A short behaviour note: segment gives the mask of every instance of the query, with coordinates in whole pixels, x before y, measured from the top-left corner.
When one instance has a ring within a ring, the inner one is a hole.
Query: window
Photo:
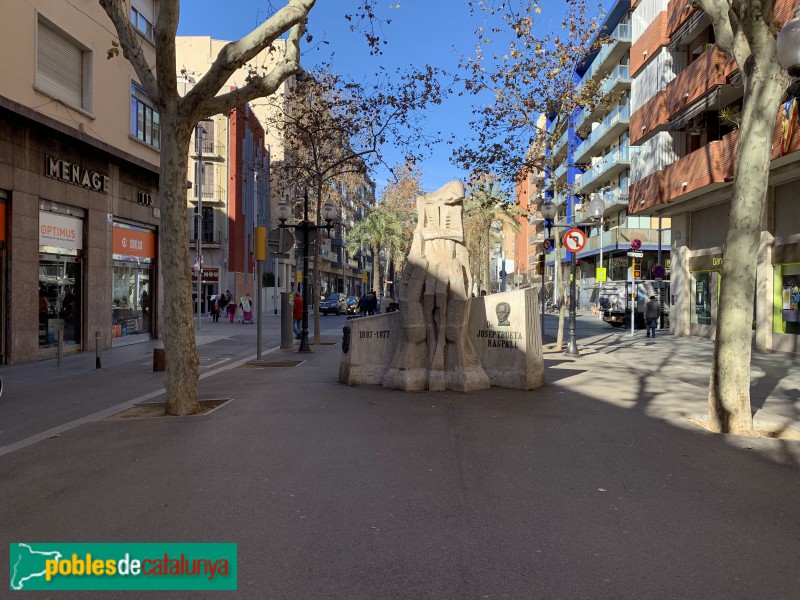
[[[159,113],[155,111],[149,98],[145,92],[137,84],[131,83],[131,104],[130,131],[131,135],[151,146],[155,148],[160,148],[160,118]]]
[[[91,113],[91,88],[92,52],[47,21],[40,14],[37,26],[37,45],[35,87],[42,92],[73,107]]]
[[[147,18],[132,5],[130,18],[133,25],[143,36],[152,42],[154,42],[154,29],[152,21]]]

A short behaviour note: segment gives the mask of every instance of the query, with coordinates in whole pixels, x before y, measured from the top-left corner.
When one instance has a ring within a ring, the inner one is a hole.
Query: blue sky
[[[398,8],[388,8],[395,0],[378,0],[379,15],[392,19],[392,23],[383,27],[382,35],[388,42],[381,55],[371,56],[362,35],[350,31],[343,14],[356,3],[352,0],[318,0],[310,15],[309,29],[313,34],[315,43],[323,39],[329,43],[305,50],[302,61],[306,67],[329,61],[337,72],[360,80],[376,72],[381,65],[389,71],[396,67],[430,64],[454,70],[461,54],[471,51],[474,29],[466,5],[459,0],[400,0]],[[221,11],[219,0],[193,0],[182,3],[179,35],[209,35],[218,39],[237,39],[249,32],[266,13],[267,3],[262,0],[238,0],[234,11]],[[432,129],[464,136],[468,134],[471,99],[453,97],[426,115]],[[465,173],[450,163],[451,146],[441,145],[421,165],[424,186],[428,189],[435,189],[453,179],[466,177]],[[389,164],[402,160],[403,152],[399,149],[386,148],[385,153]],[[385,185],[388,173],[380,171],[372,174],[380,191]]]
[[[383,27],[382,35],[388,42],[380,56],[371,56],[361,34],[350,32],[343,14],[356,4],[356,0],[318,0],[310,15],[309,30],[314,36],[314,43],[324,39],[329,43],[308,49],[301,60],[307,68],[323,62],[331,62],[337,72],[359,80],[375,72],[382,66],[389,70],[399,67],[429,64],[454,71],[461,54],[471,54],[474,43],[474,31],[480,23],[471,16],[464,0],[376,0],[376,10],[381,17],[391,18],[392,23]],[[217,0],[191,0],[183,2],[179,31],[179,35],[208,35],[218,39],[237,39],[246,34],[267,15],[269,2],[262,0],[238,0],[234,3],[221,3]],[[469,137],[470,106],[474,99],[454,96],[427,114],[431,128],[464,139]],[[453,179],[466,179],[466,173],[450,163],[452,147],[442,144],[420,165],[425,189],[433,190]],[[386,149],[387,162],[391,164],[402,159],[403,153],[397,149]],[[372,173],[380,192],[385,185],[388,174],[380,171]],[[219,10],[232,4],[236,4],[234,10]],[[273,0],[274,6],[282,6],[281,0]]]

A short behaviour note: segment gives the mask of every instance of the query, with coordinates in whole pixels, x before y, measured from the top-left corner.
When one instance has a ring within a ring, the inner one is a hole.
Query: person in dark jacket
[[[655,338],[655,334],[661,311],[660,303],[658,301],[656,295],[652,295],[645,307],[646,333],[646,338]]]

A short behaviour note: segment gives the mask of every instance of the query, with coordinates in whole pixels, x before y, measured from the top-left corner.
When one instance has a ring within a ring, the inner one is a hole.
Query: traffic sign
[[[634,251],[630,251],[626,253],[628,257],[637,258],[642,258],[643,256],[643,252],[639,251],[640,252]]]
[[[634,250],[638,250],[642,247],[642,243],[641,240],[637,239],[633,239],[630,244],[632,249]]]
[[[578,229],[569,229],[564,236],[564,245],[567,250],[573,253],[581,251],[586,246],[586,236],[584,232]]]
[[[270,231],[268,237],[268,245],[270,250],[274,253],[287,254],[294,245],[294,237],[291,232],[285,229],[277,228]]]
[[[606,268],[602,267],[596,267],[596,279],[598,282],[602,282],[607,281],[607,272]]]
[[[664,267],[660,265],[656,265],[652,270],[652,274],[655,280],[656,279],[662,279],[665,275],[665,271]]]

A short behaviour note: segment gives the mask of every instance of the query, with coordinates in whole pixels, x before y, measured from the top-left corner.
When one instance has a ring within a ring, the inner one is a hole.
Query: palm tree
[[[348,252],[354,254],[367,246],[373,253],[373,275],[372,290],[380,291],[380,271],[376,259],[381,250],[385,250],[385,254],[389,260],[401,246],[403,239],[403,228],[397,215],[394,211],[378,206],[372,210],[361,220],[356,222],[351,229],[348,239]]]
[[[517,204],[509,202],[510,194],[502,188],[496,180],[488,179],[473,187],[465,203],[465,208],[467,244],[471,249],[472,264],[483,262],[483,289],[489,291],[489,266],[492,228],[495,223],[510,223],[514,229],[520,227],[516,218],[526,214]]]

